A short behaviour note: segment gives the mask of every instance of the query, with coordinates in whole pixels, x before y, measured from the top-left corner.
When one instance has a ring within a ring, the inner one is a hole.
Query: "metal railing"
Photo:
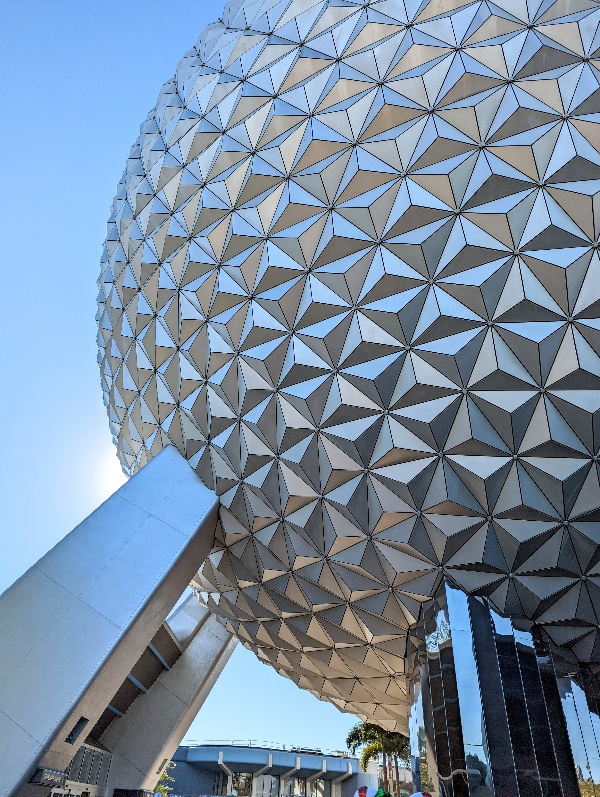
[[[348,751],[332,750],[279,743],[267,741],[260,741],[252,739],[238,740],[240,739],[228,740],[191,740],[185,739],[181,744],[183,746],[195,747],[216,746],[261,748],[262,749],[277,750],[299,754],[339,757],[344,758],[353,758]]]

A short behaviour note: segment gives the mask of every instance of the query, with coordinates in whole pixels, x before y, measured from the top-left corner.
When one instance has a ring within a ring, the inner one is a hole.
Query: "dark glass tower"
[[[556,647],[542,630],[528,622],[515,622],[499,616],[484,599],[468,596],[446,582],[436,597],[426,605],[422,621],[410,638],[407,666],[411,711],[409,719],[414,786],[447,797],[575,797],[600,794],[600,746],[599,688],[595,668],[578,663],[570,653]]]

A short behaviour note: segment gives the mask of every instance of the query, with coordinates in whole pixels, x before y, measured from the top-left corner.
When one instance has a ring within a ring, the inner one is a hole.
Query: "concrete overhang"
[[[224,763],[233,772],[244,772],[256,774],[268,766],[268,774],[278,777],[291,776],[310,779],[320,778],[324,780],[335,781],[341,777],[348,777],[349,763],[353,772],[358,772],[358,759],[335,756],[296,753],[295,751],[271,750],[267,748],[215,745],[199,745],[179,748],[177,758],[191,764],[196,764],[206,771],[220,772]]]

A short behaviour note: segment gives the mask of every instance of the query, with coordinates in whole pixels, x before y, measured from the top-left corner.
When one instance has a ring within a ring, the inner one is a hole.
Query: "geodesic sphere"
[[[217,545],[198,578],[207,601],[262,658],[322,697],[390,727],[404,727],[403,659],[406,631],[444,575],[471,594],[485,594],[501,612],[542,622],[558,643],[570,644],[580,658],[598,660],[599,548],[600,273],[597,246],[600,225],[599,6],[596,0],[500,0],[494,3],[381,0],[234,0],[182,60],[141,128],[113,205],[100,279],[99,340],[104,394],[123,467],[131,474],[168,443],[175,445],[222,500]]]

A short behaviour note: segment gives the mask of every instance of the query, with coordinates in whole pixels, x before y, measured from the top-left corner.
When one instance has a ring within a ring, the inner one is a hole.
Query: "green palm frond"
[[[382,752],[381,746],[379,742],[370,742],[364,746],[361,752],[359,760],[361,767],[365,772],[370,761],[379,759],[379,756]]]

